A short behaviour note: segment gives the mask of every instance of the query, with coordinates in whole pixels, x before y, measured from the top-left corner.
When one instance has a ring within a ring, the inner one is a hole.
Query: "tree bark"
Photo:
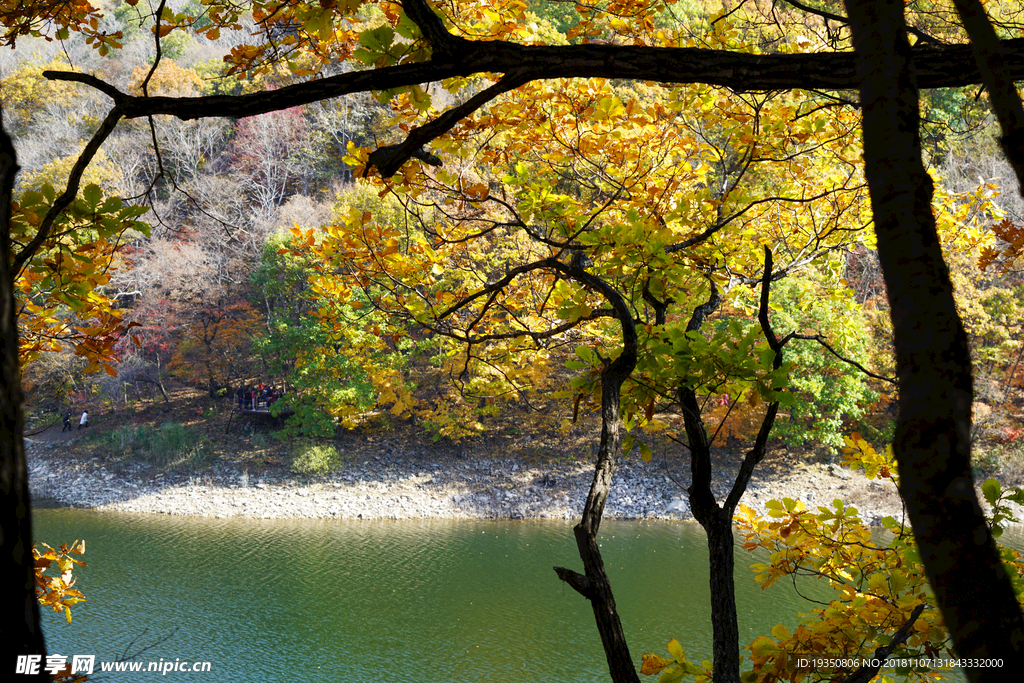
[[[969,680],[1006,680],[1007,672],[1021,670],[1024,621],[975,494],[970,462],[970,435],[973,388],[968,340],[958,315],[931,208],[933,186],[921,160],[917,91],[900,0],[845,0],[852,26],[861,87],[865,168],[871,198],[879,257],[890,300],[899,383],[899,410],[893,447],[901,475],[901,489],[927,574],[958,653],[963,658],[1002,658],[1004,669],[966,668]]]
[[[0,580],[0,636],[0,669],[7,676],[14,674],[18,655],[41,655],[45,658],[45,646],[35,591],[34,568],[31,551],[33,541],[28,484],[28,476],[23,437],[22,393],[18,351],[18,337],[14,291],[14,274],[11,268],[11,204],[14,181],[18,168],[14,146],[3,127],[2,112],[0,108],[0,257],[0,374],[0,490]],[[44,672],[21,680],[48,681],[49,677]]]

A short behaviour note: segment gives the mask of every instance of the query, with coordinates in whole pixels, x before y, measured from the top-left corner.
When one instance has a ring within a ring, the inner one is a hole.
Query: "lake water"
[[[344,683],[403,680],[437,682],[608,681],[607,668],[588,602],[556,579],[554,564],[580,570],[570,523],[527,521],[286,521],[209,519],[45,509],[34,511],[36,537],[52,545],[87,539],[86,568],[78,569],[79,585],[89,601],[76,606],[71,626],[52,611],[44,615],[50,653],[96,655],[97,662],[114,660],[163,638],[135,661],[210,661],[210,673],[110,673],[104,680],[201,679],[212,681],[338,681]],[[601,546],[634,660],[647,651],[663,654],[668,638],[677,638],[693,660],[711,659],[707,556],[703,531],[693,523],[604,521]],[[741,647],[779,622],[794,627],[797,613],[811,608],[785,581],[763,592],[747,568],[756,558],[739,549],[737,560],[737,597],[740,613]],[[801,591],[819,599],[829,592],[823,582],[810,582]]]

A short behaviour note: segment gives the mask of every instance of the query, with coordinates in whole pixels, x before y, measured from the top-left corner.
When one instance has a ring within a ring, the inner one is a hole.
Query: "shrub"
[[[332,444],[320,444],[310,441],[300,441],[296,444],[292,466],[292,471],[303,474],[326,474],[339,468],[341,464],[341,460],[338,451]]]

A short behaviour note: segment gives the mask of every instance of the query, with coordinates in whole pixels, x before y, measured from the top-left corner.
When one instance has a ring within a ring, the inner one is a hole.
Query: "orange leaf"
[[[649,653],[645,653],[642,657],[641,675],[655,675],[674,662],[662,658],[656,655]]]

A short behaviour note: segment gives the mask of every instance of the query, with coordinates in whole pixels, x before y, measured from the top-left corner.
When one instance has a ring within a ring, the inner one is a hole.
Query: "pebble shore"
[[[592,480],[592,466],[584,463],[557,463],[534,467],[509,459],[472,459],[432,462],[428,458],[381,455],[350,465],[328,477],[258,474],[221,467],[194,474],[167,473],[138,478],[108,471],[99,457],[84,461],[66,458],[65,444],[39,442],[28,444],[31,496],[67,506],[140,513],[217,517],[337,519],[484,518],[515,519],[538,518],[571,519],[579,517]],[[867,481],[861,474],[833,465],[795,463],[787,472],[755,475],[742,502],[763,513],[765,501],[787,497],[802,500],[810,507],[830,504],[836,497],[858,508],[866,522],[876,525],[884,515],[901,515],[901,504],[890,482]],[[658,464],[628,461],[618,466],[605,512],[605,518],[693,520],[685,490],[688,480],[672,477]],[[723,500],[731,483],[723,477],[714,487],[717,498]]]

